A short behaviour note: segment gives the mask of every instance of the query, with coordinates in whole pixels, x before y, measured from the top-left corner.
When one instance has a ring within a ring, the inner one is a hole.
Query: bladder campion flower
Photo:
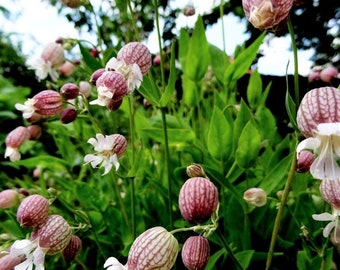
[[[201,236],[191,236],[185,241],[183,245],[181,254],[182,256],[182,260],[187,269],[192,270],[204,270],[210,256],[210,247],[209,243],[207,239]]]
[[[247,189],[244,193],[244,200],[250,205],[258,207],[262,207],[262,206],[266,205],[267,201],[267,195],[265,191],[263,189],[259,188],[249,188],[251,189]]]
[[[24,142],[30,138],[30,134],[29,130],[25,127],[21,126],[18,126],[18,127],[11,131],[6,137],[5,141],[6,147],[5,154],[5,158],[9,157],[12,162],[20,160],[21,156],[19,152],[19,148]]]
[[[85,164],[90,163],[93,168],[97,168],[99,166],[105,168],[103,175],[107,174],[111,169],[113,164],[118,171],[119,165],[118,158],[124,154],[126,150],[127,142],[124,136],[119,134],[107,135],[105,136],[101,134],[96,134],[96,138],[90,138],[87,142],[93,145],[96,152],[96,154],[87,154],[84,158]]]

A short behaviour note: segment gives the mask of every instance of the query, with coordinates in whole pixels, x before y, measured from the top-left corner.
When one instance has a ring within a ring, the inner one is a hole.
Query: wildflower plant
[[[96,21],[97,44],[65,37],[51,41],[38,60],[31,65],[44,90],[32,89],[25,91],[8,84],[15,98],[6,103],[16,125],[3,135],[3,156],[1,178],[0,240],[0,261],[14,269],[141,269],[244,269],[329,269],[336,252],[328,238],[336,239],[339,211],[338,195],[339,175],[339,90],[333,84],[314,89],[299,89],[297,54],[292,21],[288,15],[296,1],[244,1],[243,5],[246,16],[253,25],[263,30],[251,44],[238,47],[232,56],[207,41],[203,18],[190,3],[183,12],[188,16],[198,16],[193,29],[182,28],[171,44],[164,44],[159,25],[162,10],[155,0],[153,12],[160,51],[154,55],[145,44],[139,18],[138,4],[131,1],[117,4],[117,23],[121,23],[117,47],[107,42],[105,27]],[[293,89],[287,86],[286,99],[274,101],[284,106],[288,121],[286,133],[279,130],[280,118],[274,112],[270,97],[276,90],[261,75],[253,64],[268,32],[286,27],[291,35],[295,69]],[[96,7],[89,1],[61,1],[75,12],[85,10],[96,18]],[[238,83],[246,78],[247,83],[245,93],[240,93]],[[64,62],[75,63],[69,73],[61,67]],[[112,9],[111,1],[104,1]]]

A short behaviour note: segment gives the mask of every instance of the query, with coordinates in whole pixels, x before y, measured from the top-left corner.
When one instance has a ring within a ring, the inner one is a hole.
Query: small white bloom
[[[87,154],[84,158],[85,164],[90,163],[93,168],[101,167],[105,168],[103,175],[107,174],[111,169],[114,164],[117,171],[119,167],[118,157],[114,150],[115,145],[116,147],[115,140],[115,136],[113,135],[105,136],[101,134],[96,134],[96,138],[91,138],[87,141],[94,146],[94,150],[98,153],[94,154]]]
[[[109,257],[106,261],[104,265],[104,268],[106,268],[106,270],[126,270],[127,268],[119,262],[116,258],[113,257]]]
[[[139,67],[136,63],[130,65],[126,65],[124,61],[120,61],[113,57],[107,63],[105,69],[108,70],[113,70],[123,75],[127,82],[128,88],[128,93],[130,93],[139,88],[143,79],[143,76],[141,71]]]
[[[19,153],[18,148],[14,148],[7,146],[6,148],[4,157],[6,158],[9,157],[10,161],[13,162],[20,160],[21,156],[20,151]]]
[[[314,220],[321,221],[330,221],[323,230],[323,236],[327,238],[328,237],[329,237],[331,231],[335,228],[334,233],[335,239],[336,237],[336,233],[338,225],[338,218],[340,214],[339,210],[333,208],[333,214],[328,213],[316,214],[312,215],[312,217]]]
[[[23,104],[16,103],[15,106],[16,109],[23,112],[23,118],[28,119],[34,114],[35,110],[35,109],[34,105],[36,101],[33,99],[29,99]]]
[[[336,180],[340,178],[340,168],[337,162],[340,158],[340,123],[339,122],[335,123],[323,123],[318,125],[314,136],[301,141],[297,148],[297,156],[303,149],[312,150],[317,156],[310,167],[310,171],[313,177],[321,180],[325,179],[332,180]]]
[[[111,90],[110,92],[110,89],[104,86],[99,86],[97,89],[98,95],[97,99],[94,100],[89,103],[91,105],[107,106],[109,104],[113,97],[113,94]]]
[[[28,62],[28,68],[31,69],[35,70],[35,74],[37,77],[39,81],[45,79],[49,74],[53,81],[57,81],[57,80],[59,76],[56,70],[52,68],[52,63],[49,61],[46,62],[45,60],[41,58],[37,58]]]

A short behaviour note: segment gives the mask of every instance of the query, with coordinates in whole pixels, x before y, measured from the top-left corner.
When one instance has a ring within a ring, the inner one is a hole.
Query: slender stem
[[[295,170],[296,172],[296,154],[294,151],[289,173],[287,178],[286,183],[278,210],[275,221],[274,226],[272,233],[270,245],[267,258],[266,265],[266,270],[269,270],[271,265],[272,260],[275,246],[277,238],[284,209],[286,204],[291,185],[294,178]]]
[[[220,2],[219,9],[220,13],[220,17],[222,28],[222,35],[223,47],[223,51],[227,51],[226,50],[225,35],[224,22],[223,23],[224,10],[223,11],[224,1],[222,0]]]
[[[131,1],[129,0],[127,2],[128,6],[131,16],[131,20],[132,24],[135,34],[136,40],[139,41],[140,41],[140,37],[138,29],[134,15],[134,12],[132,8]]]
[[[293,26],[291,20],[290,16],[287,24],[289,32],[291,37],[292,46],[294,58],[294,82],[295,100],[295,104],[297,108],[299,105],[300,100],[299,93],[299,81],[298,62],[298,53],[295,37]]]

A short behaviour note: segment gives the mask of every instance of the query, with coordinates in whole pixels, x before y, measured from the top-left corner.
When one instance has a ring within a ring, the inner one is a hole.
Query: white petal
[[[20,160],[21,156],[20,152],[19,154],[18,148],[6,147],[5,153],[4,157],[6,158],[9,157],[11,162],[14,162]]]
[[[95,138],[91,138],[87,141],[90,145],[91,144],[94,146],[96,146],[98,142],[97,141]]]
[[[314,220],[321,221],[332,221],[334,220],[334,216],[332,214],[328,213],[324,213],[320,214],[313,214],[312,217]]]
[[[327,238],[332,230],[335,226],[336,222],[335,221],[331,221],[333,222],[328,223],[324,229],[323,232],[323,236]]]
[[[339,135],[340,133],[340,123],[338,122],[334,122],[336,123],[322,123],[317,126],[317,128],[320,134],[323,135],[329,136],[332,135]]]
[[[311,137],[304,140],[299,143],[296,150],[297,154],[298,154],[303,150],[307,149],[315,150],[320,145],[320,141],[318,139],[314,138]]]
[[[340,179],[340,168],[335,159],[331,156],[327,154],[320,154],[314,161],[311,166],[310,168],[310,172],[314,178],[324,180],[322,179],[335,180]]]
[[[44,263],[45,255],[48,250],[49,249],[43,249],[39,247],[33,252],[34,261],[35,269],[36,270],[44,270]]]
[[[106,261],[104,265],[104,268],[107,268],[107,270],[126,270],[126,269],[117,259],[113,257],[109,257]]]
[[[33,269],[33,265],[32,261],[27,259],[28,260],[26,260],[19,264],[14,267],[14,270],[31,270]]]
[[[25,239],[23,240],[16,240],[12,245],[10,250],[10,254],[12,257],[16,257],[24,254],[25,255],[27,256],[32,250],[32,249],[36,247],[36,246],[32,241]]]
[[[104,166],[105,170],[103,174],[101,175],[106,175],[112,168],[113,164],[108,160],[104,160],[102,166],[103,168]]]
[[[118,160],[118,156],[115,154],[113,154],[110,158],[111,163],[113,163],[116,169],[116,171],[118,171],[120,164]]]

